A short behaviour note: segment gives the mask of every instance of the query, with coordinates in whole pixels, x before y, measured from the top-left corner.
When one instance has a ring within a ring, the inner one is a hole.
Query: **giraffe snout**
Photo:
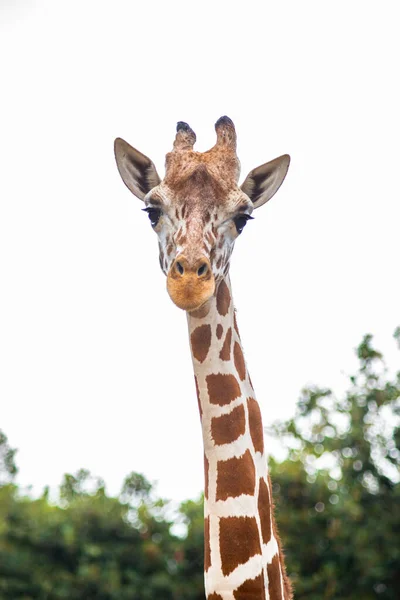
[[[210,261],[204,256],[191,260],[181,254],[174,260],[167,277],[167,286],[168,292],[173,302],[180,308],[187,310],[193,310],[198,308],[208,300],[213,295],[215,288],[215,282],[211,267]]]
[[[172,266],[175,276],[180,277],[184,277],[190,275],[200,278],[208,278],[211,274],[211,267],[208,258],[202,257],[194,261],[190,261],[181,255],[174,262]]]

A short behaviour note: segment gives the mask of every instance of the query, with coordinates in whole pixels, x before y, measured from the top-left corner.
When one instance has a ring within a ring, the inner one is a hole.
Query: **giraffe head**
[[[219,282],[228,272],[232,252],[236,238],[240,235],[255,209],[266,203],[276,192],[286,176],[290,160],[288,155],[281,156],[252,170],[241,186],[237,185],[241,168],[236,153],[236,133],[232,121],[227,117],[221,117],[215,125],[217,140],[215,146],[203,154],[192,150],[197,136],[186,123],[179,122],[173,148],[166,156],[166,176],[161,180],[152,161],[120,138],[115,139],[115,154],[119,172],[124,182],[133,194],[143,201],[152,226],[158,237],[160,253],[160,266],[167,278],[167,287],[170,297],[177,306],[189,312],[198,309],[212,297]]]

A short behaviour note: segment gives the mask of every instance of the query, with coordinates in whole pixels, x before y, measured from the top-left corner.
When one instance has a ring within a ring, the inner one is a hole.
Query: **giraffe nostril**
[[[176,262],[176,267],[178,271],[181,275],[184,273],[184,269],[181,263],[179,262],[180,261]]]
[[[199,277],[206,273],[207,271],[207,264],[205,263],[203,263],[199,268],[197,272],[197,273]]]

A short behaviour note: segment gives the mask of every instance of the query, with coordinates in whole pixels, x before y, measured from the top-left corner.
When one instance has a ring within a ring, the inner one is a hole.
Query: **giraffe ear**
[[[290,155],[283,155],[252,170],[246,178],[241,187],[242,191],[250,198],[256,209],[266,203],[277,191],[281,185],[287,173],[290,162]]]
[[[124,183],[135,196],[142,200],[149,191],[160,183],[160,178],[152,161],[146,156],[131,146],[121,138],[116,138],[114,145],[114,151],[118,169]]]

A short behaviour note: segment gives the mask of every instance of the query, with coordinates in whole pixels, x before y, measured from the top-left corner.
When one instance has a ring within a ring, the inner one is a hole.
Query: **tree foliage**
[[[349,388],[343,397],[338,398],[328,389],[310,388],[303,391],[294,418],[276,427],[275,432],[286,444],[289,450],[288,460],[280,464],[273,462],[272,470],[281,534],[285,542],[289,570],[295,583],[296,598],[339,598],[368,600],[373,598],[398,599],[400,586],[400,489],[399,480],[400,450],[400,372],[393,378],[389,377],[381,354],[372,347],[372,335],[366,335],[357,349],[359,364],[358,372],[349,378]]]
[[[14,478],[17,473],[17,467],[15,462],[15,458],[16,450],[11,448],[9,444],[6,436],[0,429],[0,485],[10,481]]]
[[[170,533],[171,523],[166,515],[167,505],[162,499],[151,497],[151,484],[141,474],[131,474],[124,483],[120,498],[107,497],[103,482],[91,477],[87,471],[81,470],[75,475],[66,474],[60,489],[61,506],[49,504],[47,493],[37,500],[19,496],[16,485],[4,485],[0,489],[0,598],[53,600],[58,599],[135,600],[197,598],[193,593],[186,593],[187,583],[185,577],[186,569],[181,565],[183,558],[182,541]],[[182,576],[177,578],[178,570]]]
[[[331,390],[312,387],[303,391],[294,418],[275,426],[274,433],[288,448],[288,459],[281,463],[271,460],[271,471],[280,533],[285,545],[288,570],[294,582],[296,600],[357,599],[398,599],[400,586],[400,372],[390,378],[380,353],[372,347],[372,337],[367,335],[357,349],[359,364],[358,372],[349,378],[348,391],[339,398]],[[186,501],[175,511],[170,503],[158,497],[152,484],[141,474],[133,472],[126,477],[118,497],[107,496],[104,481],[82,469],[75,474],[66,474],[60,487],[58,505],[49,501],[47,489],[38,500],[23,496],[12,481],[16,472],[15,453],[4,434],[0,433],[0,600],[117,600],[202,600],[204,596],[203,575],[203,499]],[[185,524],[187,532],[183,538],[173,534],[173,523]],[[395,336],[400,344],[399,327]]]

